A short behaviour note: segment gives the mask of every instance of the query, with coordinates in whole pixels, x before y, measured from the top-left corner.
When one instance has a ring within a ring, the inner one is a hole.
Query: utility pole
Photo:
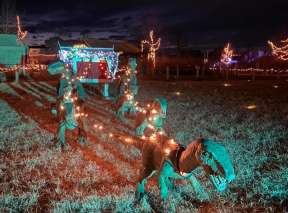
[[[2,0],[1,2],[1,6],[0,21],[1,27],[0,31],[3,33],[10,33],[15,32],[15,28],[14,27],[16,26],[15,21],[16,13],[15,0]]]

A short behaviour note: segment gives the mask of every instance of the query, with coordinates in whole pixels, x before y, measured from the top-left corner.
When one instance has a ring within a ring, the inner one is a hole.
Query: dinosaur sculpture
[[[78,128],[78,143],[84,143],[86,136],[86,132],[84,128],[85,118],[84,102],[86,98],[86,94],[82,85],[78,79],[73,76],[71,71],[68,66],[66,66],[64,62],[58,61],[53,63],[48,66],[48,70],[49,74],[53,75],[58,74],[62,74],[57,87],[57,93],[56,112],[53,113],[58,115],[59,124],[57,132],[57,136],[58,146],[62,146],[66,145],[65,139],[65,135],[66,129],[72,130]]]
[[[190,143],[186,148],[174,142],[174,140],[170,139],[163,135],[157,134],[155,137],[145,141],[142,148],[142,169],[140,173],[139,181],[137,188],[136,197],[140,200],[143,196],[145,192],[145,185],[148,179],[157,173],[161,199],[165,202],[168,196],[168,189],[172,189],[173,185],[170,179],[188,179],[192,184],[196,192],[201,193],[205,193],[201,185],[194,175],[192,171],[201,166],[204,170],[206,175],[210,180],[215,188],[220,192],[226,189],[230,182],[235,179],[235,173],[228,153],[224,146],[212,140],[206,139],[198,139]]]
[[[129,58],[129,65],[124,67],[122,71],[124,71],[123,75],[121,76],[120,89],[120,93],[118,98],[117,99],[115,107],[117,112],[117,116],[121,118],[125,116],[125,112],[129,112],[131,114],[135,114],[137,110],[136,109],[136,105],[135,97],[138,93],[138,83],[136,74],[137,74],[136,68],[137,66],[137,62],[135,58]]]
[[[158,131],[164,132],[164,121],[166,117],[168,104],[167,105],[167,100],[164,98],[156,98],[148,107],[147,109],[143,110],[136,115],[136,128],[135,132],[137,136],[143,136],[145,133],[147,129],[151,129],[153,133],[156,132],[160,132]]]
[[[137,72],[136,68],[137,66],[137,62],[136,58],[129,58],[128,65],[129,66],[124,66],[124,67],[120,72],[122,71],[124,73],[121,75],[120,90],[120,96],[124,95],[126,93],[124,92],[130,91],[135,97],[138,93],[138,87]]]
[[[60,100],[58,105],[59,119],[60,120],[57,132],[57,136],[58,146],[65,146],[66,144],[65,135],[66,129],[71,130],[78,128],[78,143],[82,144],[83,143],[85,142],[86,134],[86,132],[84,128],[84,117],[87,115],[84,113],[84,109],[83,102],[79,99],[78,98],[77,94],[71,85],[65,87],[63,96]]]
[[[75,77],[73,75],[68,65],[64,65],[66,64],[62,61],[57,61],[50,64],[49,63],[48,69],[48,73],[51,75],[55,75],[60,74],[62,75],[59,81],[57,88],[57,99],[58,99],[63,96],[64,92],[64,88],[68,86],[70,84],[76,89],[78,97],[83,101],[85,101],[86,97],[86,94],[84,89],[82,85],[79,80]]]

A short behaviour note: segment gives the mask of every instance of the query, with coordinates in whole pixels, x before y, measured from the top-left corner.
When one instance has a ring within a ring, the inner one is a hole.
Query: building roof
[[[108,40],[101,40],[89,38],[88,39],[76,40],[60,40],[59,42],[61,46],[67,47],[72,46],[76,44],[84,44],[88,47],[99,48],[115,48],[113,49],[117,52],[121,52],[129,54],[136,54],[140,53],[140,49],[135,45],[129,42],[120,40],[112,40],[114,41]]]
[[[18,64],[20,64],[22,60],[23,56],[27,55],[28,47],[27,45],[24,45],[17,43],[17,36],[14,34],[0,34],[0,64],[7,66]]]
[[[19,44],[17,42],[17,36],[14,34],[0,34],[0,46],[19,46]]]

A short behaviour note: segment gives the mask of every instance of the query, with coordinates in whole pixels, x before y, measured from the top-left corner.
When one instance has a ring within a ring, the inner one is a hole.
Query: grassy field
[[[18,83],[0,83],[0,212],[170,212],[287,212],[288,182],[288,129],[288,81],[282,81],[240,81],[230,82],[224,86],[224,82],[216,81],[163,82],[149,81],[141,82],[138,99],[141,105],[160,96],[168,98],[168,116],[165,128],[168,134],[180,143],[187,144],[199,137],[203,137],[216,139],[227,147],[233,161],[237,175],[236,179],[224,193],[217,194],[201,176],[201,169],[196,172],[209,193],[210,199],[205,201],[195,194],[193,188],[184,181],[179,182],[175,190],[170,193],[169,206],[162,208],[155,179],[149,182],[148,187],[149,192],[141,204],[135,203],[134,196],[140,164],[140,152],[141,142],[134,135],[133,119],[126,119],[123,123],[116,118],[111,101],[105,100],[93,95],[86,104],[89,116],[87,120],[89,132],[87,145],[81,146],[77,144],[74,132],[68,134],[69,149],[61,151],[55,148],[54,135],[58,124],[50,113],[50,105],[55,101],[56,81],[30,81]],[[98,126],[103,126],[102,131]],[[113,132],[113,137],[108,136]]]

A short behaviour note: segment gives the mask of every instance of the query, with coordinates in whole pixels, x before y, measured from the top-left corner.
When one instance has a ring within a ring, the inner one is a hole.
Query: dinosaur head
[[[235,175],[231,160],[226,149],[220,144],[219,144],[212,140],[208,140],[204,139],[202,145],[203,150],[202,151],[199,158],[201,164],[206,174],[209,178],[215,188],[220,192],[225,190],[230,182],[235,179]]]
[[[64,62],[59,60],[59,61],[54,62],[48,65],[48,73],[51,75],[61,74],[65,72],[65,64]]]
[[[162,116],[165,117],[166,117],[167,113],[167,108],[168,104],[166,99],[162,97],[158,98],[157,98],[153,101],[152,106],[154,108],[158,111],[161,112]]]

